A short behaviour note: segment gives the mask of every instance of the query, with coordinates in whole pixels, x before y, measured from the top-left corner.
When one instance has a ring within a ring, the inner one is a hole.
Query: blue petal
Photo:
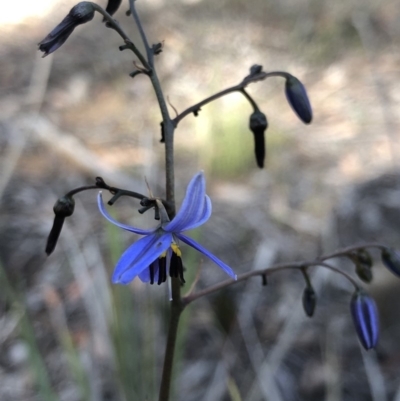
[[[235,280],[237,279],[237,276],[230,267],[223,262],[198,243],[192,239],[182,234],[176,234],[177,237],[184,242],[190,246],[194,248],[209,258],[220,267],[230,276]]]
[[[122,255],[115,268],[112,278],[113,283],[127,284],[147,268],[165,251],[170,247],[172,240],[172,234],[167,233],[160,236],[158,233],[142,238],[129,247]]]
[[[98,206],[100,211],[105,218],[115,225],[121,228],[134,233],[142,235],[149,235],[154,233],[157,229],[147,230],[145,230],[126,225],[118,222],[109,215],[104,206],[104,204],[102,198],[102,194],[103,193],[99,192],[98,197]]]
[[[202,216],[196,221],[191,224],[187,225],[181,228],[178,224],[177,230],[178,232],[190,230],[195,228],[198,227],[206,222],[210,218],[212,211],[212,206],[210,198],[206,195],[205,194],[205,199]]]
[[[205,188],[206,184],[203,172],[200,172],[194,176],[190,182],[187,189],[186,194],[181,207],[174,219],[163,227],[166,232],[176,232],[185,231],[190,228],[193,228],[202,219],[204,215],[206,199]]]

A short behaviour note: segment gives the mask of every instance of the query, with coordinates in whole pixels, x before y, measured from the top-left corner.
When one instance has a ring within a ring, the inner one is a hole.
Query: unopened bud
[[[107,6],[106,8],[106,12],[107,12],[111,15],[112,15],[117,11],[120,6],[122,2],[122,0],[108,0]]]
[[[56,216],[63,217],[68,217],[72,215],[74,211],[75,203],[73,197],[69,196],[65,196],[58,199],[53,208],[53,210]]]
[[[262,65],[258,65],[256,64],[252,66],[251,65],[250,71],[250,75],[254,75],[259,74],[262,70]]]
[[[376,347],[379,335],[379,325],[377,308],[374,300],[367,294],[361,290],[357,290],[352,297],[350,307],[354,325],[358,336],[361,343],[366,350]]]
[[[384,265],[394,274],[399,277],[400,277],[400,254],[398,251],[388,248],[384,248],[381,253],[381,258]]]
[[[312,110],[310,102],[305,88],[303,84],[295,77],[289,74],[288,74],[286,78],[285,91],[286,96],[289,103],[293,110],[297,115],[304,123],[309,124],[312,120]]]
[[[70,216],[74,213],[75,202],[72,196],[65,196],[59,199],[58,199],[53,208],[55,215],[52,228],[49,234],[46,245],[45,251],[48,256],[53,252],[55,248],[63,226],[65,218]]]
[[[373,260],[370,254],[367,250],[363,249],[359,249],[355,254],[351,256],[352,259],[355,264],[356,268],[356,273],[361,280],[367,283],[371,282],[373,278],[372,265],[373,267]]]
[[[308,317],[312,317],[314,313],[316,305],[316,296],[315,292],[313,288],[309,286],[307,286],[304,290],[302,300],[303,308],[305,312]]]
[[[359,278],[366,283],[370,283],[372,281],[373,277],[373,275],[371,267],[369,267],[360,263],[357,263],[356,266],[356,273]]]
[[[267,118],[266,118],[265,114],[257,110],[251,114],[249,122],[249,129],[253,132],[255,145],[255,152],[256,160],[258,167],[263,168],[264,164],[265,154],[265,138],[264,133],[268,126]]]

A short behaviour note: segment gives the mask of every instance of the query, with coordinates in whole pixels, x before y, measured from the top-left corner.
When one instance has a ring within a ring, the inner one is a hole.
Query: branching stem
[[[203,100],[188,108],[182,112],[172,120],[175,127],[179,124],[180,121],[188,115],[192,113],[198,113],[201,107],[211,102],[234,92],[238,92],[242,93],[251,104],[255,112],[259,108],[254,101],[250,96],[245,90],[245,89],[249,83],[256,82],[262,80],[264,80],[269,77],[278,76],[285,78],[291,75],[282,71],[276,71],[268,73],[261,72],[254,75],[250,75],[246,77],[238,84],[221,91]]]
[[[129,0],[130,4],[130,10],[140,33],[147,55],[149,69],[148,74],[154,89],[161,112],[164,129],[165,155],[167,212],[171,220],[175,216],[174,165],[174,131],[175,127],[171,120],[163,92],[157,74],[154,64],[154,56],[153,51],[149,46],[148,41],[135,7],[135,0]],[[169,401],[175,350],[178,328],[180,317],[183,307],[180,290],[180,283],[178,279],[171,279],[172,295],[169,322],[169,326],[163,368],[159,396],[159,401]]]
[[[139,50],[135,45],[129,38],[122,28],[120,26],[118,22],[112,18],[112,16],[96,3],[92,3],[94,9],[102,15],[107,22],[107,26],[114,30],[121,36],[125,43],[126,47],[132,50],[133,52],[139,59],[145,68],[148,70],[150,69],[149,65],[147,61]]]
[[[134,19],[138,29],[147,54],[147,59],[149,63],[149,65],[154,66],[153,64],[154,56],[153,51],[150,47],[145,33],[139,16],[136,10],[135,4],[136,0],[129,0],[130,8],[131,13]]]
[[[229,279],[215,285],[209,286],[209,287],[195,293],[192,293],[182,298],[182,301],[185,306],[201,297],[209,295],[229,286],[246,280],[252,277],[257,276],[265,277],[277,272],[290,269],[303,269],[308,266],[319,266],[327,268],[345,277],[356,289],[359,288],[357,281],[348,274],[326,262],[327,260],[339,257],[346,257],[350,253],[360,249],[371,248],[385,249],[385,246],[379,243],[368,243],[360,245],[348,247],[330,254],[322,256],[321,257],[311,261],[302,261],[276,264],[265,269],[251,271],[238,276],[237,280]]]

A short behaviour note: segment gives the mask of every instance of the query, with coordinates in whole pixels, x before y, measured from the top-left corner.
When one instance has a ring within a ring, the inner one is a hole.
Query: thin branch
[[[319,266],[324,267],[343,276],[344,277],[355,287],[355,290],[358,290],[360,287],[355,279],[345,272],[339,269],[332,265],[325,262],[319,262],[317,261],[312,264],[308,265],[311,266]]]
[[[259,109],[253,99],[249,96],[247,92],[244,90],[248,84],[263,80],[269,77],[278,76],[285,78],[291,75],[282,71],[276,71],[268,73],[262,71],[255,74],[251,74],[246,77],[237,85],[230,87],[215,94],[188,108],[181,113],[172,120],[175,127],[179,124],[180,121],[188,115],[192,113],[197,113],[201,108],[203,106],[219,98],[234,92],[239,92],[243,94],[250,103],[255,111]]]
[[[254,100],[247,92],[244,88],[241,91],[241,92],[246,98],[252,106],[255,113],[260,111],[258,107],[258,106]]]
[[[104,18],[107,22],[107,26],[114,30],[121,36],[125,43],[126,47],[133,51],[134,53],[139,59],[143,65],[147,70],[151,70],[149,64],[145,58],[140,51],[130,39],[120,26],[118,22],[112,18],[112,16],[96,3],[91,3],[96,11],[100,13]]]
[[[203,106],[217,99],[226,95],[237,91],[241,91],[245,86],[243,86],[243,83],[238,84],[240,85],[236,85],[219,92],[211,96],[192,106],[188,108],[182,112],[172,120],[173,123],[175,127],[179,124],[179,122],[189,114],[198,112],[201,108]]]
[[[361,245],[351,246],[327,255],[322,256],[312,261],[302,261],[276,264],[265,269],[256,270],[242,274],[237,277],[237,280],[229,279],[200,291],[183,297],[182,301],[185,306],[197,299],[213,293],[229,286],[246,280],[252,277],[257,276],[266,277],[276,272],[291,269],[303,269],[308,266],[319,266],[327,268],[343,276],[353,284],[357,289],[359,287],[356,281],[351,276],[337,268],[325,262],[326,260],[339,257],[345,257],[350,253],[360,249],[371,248],[385,249],[385,246],[379,243],[367,243]]]
[[[129,0],[130,7],[130,11],[134,19],[138,29],[145,48],[149,65],[153,67],[154,67],[154,56],[152,48],[149,46],[146,34],[145,33],[139,17],[136,10],[135,5],[135,1],[137,0]]]

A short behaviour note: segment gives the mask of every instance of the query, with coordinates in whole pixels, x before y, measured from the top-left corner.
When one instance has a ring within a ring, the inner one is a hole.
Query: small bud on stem
[[[256,162],[257,162],[258,167],[262,168],[264,167],[265,151],[265,138],[264,133],[268,126],[268,123],[265,114],[257,110],[251,114],[249,122],[249,128],[253,133],[254,137]]]

